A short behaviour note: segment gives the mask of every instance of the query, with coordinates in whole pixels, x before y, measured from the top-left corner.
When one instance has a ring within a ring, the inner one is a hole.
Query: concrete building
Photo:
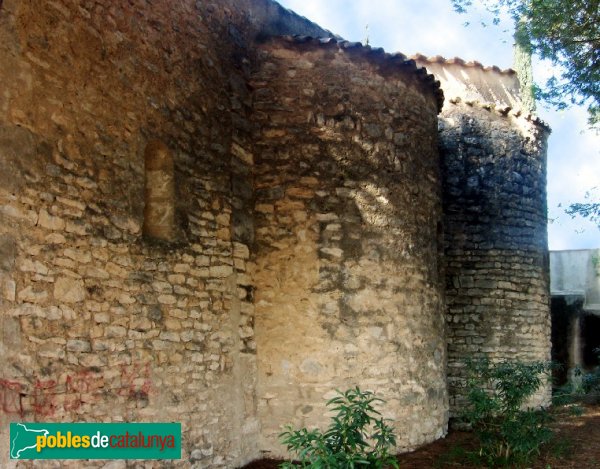
[[[552,300],[551,306],[552,324],[552,359],[563,366],[554,373],[558,384],[564,384],[572,377],[575,369],[588,370],[600,365],[596,349],[600,348],[600,249],[550,251],[551,290]]]

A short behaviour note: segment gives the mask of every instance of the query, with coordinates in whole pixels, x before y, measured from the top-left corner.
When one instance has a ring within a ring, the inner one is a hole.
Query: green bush
[[[600,400],[600,366],[597,366],[593,371],[589,372],[580,372],[581,384],[581,391],[587,400],[593,403],[598,403]],[[600,348],[596,348],[594,351],[598,357],[600,362]]]
[[[527,400],[541,387],[544,377],[549,375],[550,365],[542,362],[526,363],[505,361],[493,363],[486,359],[468,362],[468,405],[464,414],[464,419],[474,431],[480,443],[480,448],[476,455],[480,463],[490,466],[504,466],[524,464],[540,453],[540,448],[551,439],[552,433],[548,426],[550,419],[549,414],[543,409],[522,408]]]
[[[568,383],[556,389],[553,396],[553,404],[558,405],[565,405],[583,402],[585,403],[596,404],[600,403],[600,366],[598,366],[590,372],[586,372],[577,366],[574,370],[573,376]],[[594,350],[600,360],[600,347]]]
[[[290,469],[298,466],[318,469],[331,468],[349,469],[357,467],[371,468],[398,467],[395,457],[389,452],[397,443],[392,429],[373,406],[384,401],[368,391],[362,391],[357,387],[343,392],[337,391],[338,395],[327,402],[327,407],[337,412],[326,431],[301,429],[295,431],[290,425],[280,436],[281,441],[299,462],[285,462],[279,466],[283,469]]]

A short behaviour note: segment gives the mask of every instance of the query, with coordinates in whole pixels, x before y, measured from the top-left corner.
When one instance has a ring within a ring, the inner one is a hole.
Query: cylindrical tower
[[[513,70],[502,71],[496,67],[484,67],[478,63],[466,63],[459,59],[446,60],[440,57],[429,59],[421,56],[414,59],[441,80],[446,99],[439,123],[443,178],[449,386],[451,414],[458,414],[465,397],[462,378],[466,359],[482,356],[495,360],[545,361],[550,359],[549,287],[546,202],[546,140],[550,130],[540,120],[520,112],[519,83]],[[545,387],[536,398],[537,403],[548,403],[549,387]]]
[[[359,385],[385,398],[384,415],[395,421],[400,449],[411,448],[444,435],[447,426],[446,347],[444,336],[443,282],[439,267],[441,236],[441,191],[439,158],[437,148],[437,115],[442,98],[433,79],[401,55],[392,56],[356,44],[301,39],[276,39],[262,45],[262,68],[253,76],[255,120],[258,124],[255,168],[256,172],[256,335],[259,366],[258,403],[263,439],[261,449],[280,456],[284,449],[276,438],[284,424],[325,426],[328,422],[323,403],[338,389],[342,390]]]

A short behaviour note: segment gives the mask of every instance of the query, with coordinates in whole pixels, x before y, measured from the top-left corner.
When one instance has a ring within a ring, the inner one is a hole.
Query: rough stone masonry
[[[54,0],[45,2],[5,0],[0,6],[0,464],[7,467],[9,421],[182,421],[183,460],[163,463],[170,467],[237,467],[257,457],[285,455],[276,438],[282,424],[323,425],[325,400],[336,389],[359,385],[386,398],[385,417],[393,418],[402,451],[444,436],[450,414],[460,407],[463,358],[483,353],[495,358],[546,359],[550,355],[545,200],[545,141],[548,129],[534,117],[521,114],[515,73],[456,60],[413,58],[347,42],[268,0],[169,1]],[[77,461],[60,467],[80,467]]]

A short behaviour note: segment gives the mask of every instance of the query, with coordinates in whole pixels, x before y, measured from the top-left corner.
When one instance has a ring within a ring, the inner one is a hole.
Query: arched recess
[[[174,173],[174,163],[172,154],[166,145],[159,140],[151,140],[147,145],[145,151],[145,202],[143,232],[145,236],[166,241],[172,241],[175,237],[175,196]]]

